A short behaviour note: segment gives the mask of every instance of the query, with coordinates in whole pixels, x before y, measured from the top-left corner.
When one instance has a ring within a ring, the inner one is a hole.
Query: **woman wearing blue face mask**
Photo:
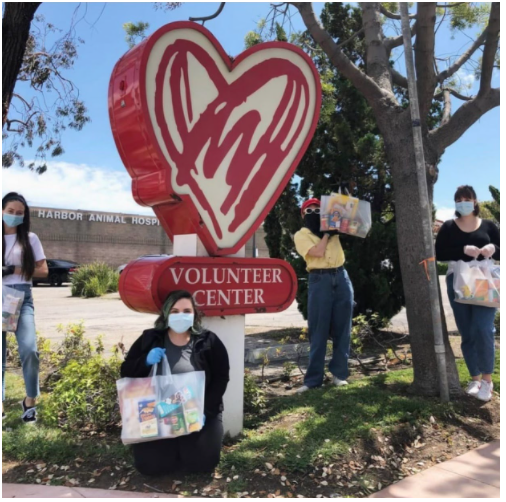
[[[36,419],[36,398],[39,393],[39,360],[34,319],[34,308],[31,289],[33,277],[47,277],[48,269],[43,249],[39,239],[35,234],[30,232],[30,210],[24,198],[19,194],[12,192],[4,196],[2,201],[3,217],[2,234],[3,238],[2,279],[3,285],[21,291],[25,294],[15,335],[16,335],[26,389],[26,396],[22,403],[22,420],[26,423],[34,423]],[[6,332],[2,332],[2,403],[5,398],[6,336]]]
[[[454,197],[457,218],[445,222],[440,229],[436,241],[436,257],[438,261],[449,262],[447,278],[447,287],[449,299],[462,340],[461,346],[464,358],[472,379],[465,391],[470,395],[484,401],[489,401],[492,396],[493,385],[491,378],[494,368],[495,344],[494,335],[495,331],[494,324],[496,309],[474,305],[463,304],[455,302],[455,295],[453,287],[453,275],[455,263],[460,260],[467,261],[488,259],[500,260],[500,231],[493,222],[479,218],[480,209],[474,189],[470,186],[459,186]]]
[[[163,475],[179,470],[187,472],[212,472],[219,462],[223,436],[222,412],[223,408],[223,398],[229,379],[229,363],[227,351],[220,339],[213,333],[201,327],[199,315],[192,295],[186,291],[181,290],[173,292],[168,296],[154,329],[146,330],[132,346],[121,368],[121,377],[143,378],[148,376],[152,365],[160,362],[166,355],[173,374],[204,370],[206,376],[204,407],[205,422],[202,430],[185,436],[142,443],[133,445],[134,463],[139,472],[146,475]]]

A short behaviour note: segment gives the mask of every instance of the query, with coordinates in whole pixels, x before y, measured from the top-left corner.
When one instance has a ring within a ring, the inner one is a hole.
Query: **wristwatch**
[[[9,266],[2,266],[2,277],[14,274],[15,268],[14,264]]]

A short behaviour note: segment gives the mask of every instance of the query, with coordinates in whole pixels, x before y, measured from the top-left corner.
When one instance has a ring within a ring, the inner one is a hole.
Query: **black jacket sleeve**
[[[465,260],[467,257],[464,252],[464,246],[455,246],[451,235],[450,228],[451,220],[443,224],[438,233],[435,246],[436,256],[436,260],[440,262],[454,261]]]
[[[206,393],[205,408],[204,412],[206,417],[213,418],[222,410],[222,399],[227,387],[229,380],[229,373],[230,371],[228,353],[223,343],[217,336],[213,334],[212,347],[210,351],[208,363],[210,368],[211,377],[208,389]]]
[[[150,366],[146,365],[146,360],[147,354],[142,349],[143,344],[142,340],[144,335],[141,335],[134,343],[130,349],[124,362],[122,363],[120,373],[122,378],[126,377],[133,378],[143,378],[149,376],[151,368]]]
[[[490,222],[489,231],[489,236],[491,240],[491,243],[495,245],[496,251],[493,256],[492,258],[497,261],[500,261],[500,232],[497,226],[492,222]]]

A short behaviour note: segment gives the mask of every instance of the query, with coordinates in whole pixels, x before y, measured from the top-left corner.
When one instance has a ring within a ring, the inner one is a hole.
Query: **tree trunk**
[[[22,63],[29,34],[32,20],[40,3],[22,2],[6,2],[4,5],[4,14],[2,22],[2,117],[2,130],[6,122],[7,116],[15,86]]]
[[[429,299],[429,286],[424,267],[420,262],[428,257],[423,255],[424,245],[415,162],[411,123],[409,114],[392,111],[377,116],[379,126],[384,138],[387,156],[392,171],[395,199],[397,231],[401,270],[404,288],[408,323],[413,357],[414,375],[413,391],[418,394],[432,396],[440,395]],[[453,352],[449,343],[447,329],[443,333],[445,342],[448,380],[451,395],[459,395],[462,391],[460,385]]]

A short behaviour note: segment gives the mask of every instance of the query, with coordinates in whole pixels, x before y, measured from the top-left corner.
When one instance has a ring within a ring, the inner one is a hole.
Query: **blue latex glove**
[[[164,348],[153,348],[148,354],[146,360],[146,365],[151,366],[155,364],[160,363],[165,355],[166,349]]]

